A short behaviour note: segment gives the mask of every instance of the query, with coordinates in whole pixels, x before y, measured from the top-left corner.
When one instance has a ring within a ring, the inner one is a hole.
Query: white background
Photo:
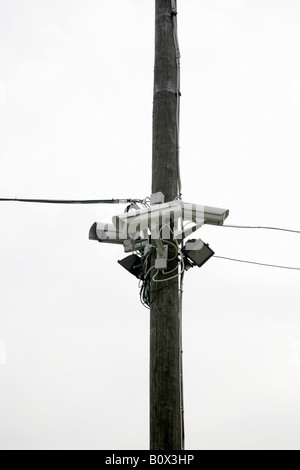
[[[123,206],[58,206],[0,203],[0,340],[6,347],[6,365],[0,364],[0,449],[148,449],[149,312],[140,305],[137,281],[116,263],[124,256],[121,248],[88,241],[88,230],[94,221],[110,222],[112,216],[125,210]],[[141,198],[150,195],[154,42],[154,0],[105,0],[0,0],[0,197],[88,199],[93,198]],[[181,158],[184,201],[231,209],[228,224],[267,225],[300,229],[299,197],[300,109],[300,6],[297,0],[178,0],[178,26],[182,57]],[[184,297],[184,388],[187,449],[300,449],[300,329],[299,296],[300,272],[262,267],[211,259],[204,267],[186,273]],[[218,255],[275,264],[300,267],[300,235],[290,233],[206,227],[198,233]]]

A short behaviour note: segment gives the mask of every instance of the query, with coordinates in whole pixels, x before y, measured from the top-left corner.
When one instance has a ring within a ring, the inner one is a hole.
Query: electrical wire
[[[268,226],[252,226],[234,225],[229,225],[225,224],[227,225],[222,225],[222,227],[229,228],[248,229],[259,229],[270,230],[287,232],[300,234],[300,231],[298,230],[287,229],[283,228]]]
[[[150,293],[148,284],[144,283],[143,284],[140,290],[140,300],[142,304],[145,308],[150,309]]]
[[[151,257],[150,256],[150,251],[144,258],[142,243],[139,250],[140,252],[141,262],[144,276],[143,277],[143,283],[140,289],[140,300],[143,305],[148,309],[153,301],[153,297],[151,301],[151,294],[154,294],[151,291],[151,283],[150,272],[155,269],[155,265],[151,266],[148,270],[148,261]],[[177,279],[182,276],[185,268],[184,259],[182,252],[177,241],[174,238],[174,242],[167,240],[163,240],[163,242],[171,246],[175,249],[175,254],[172,258],[168,258],[168,262],[173,261],[180,255],[180,260],[182,268],[180,272],[177,272],[177,274],[168,278],[161,279],[157,279],[157,275],[161,272],[158,269],[152,278],[152,281],[155,282],[156,288],[154,295],[155,296],[157,291],[157,287],[159,282],[164,282],[169,281],[173,279]],[[167,272],[163,271],[163,275],[166,276],[172,273],[176,270],[178,270],[178,266],[177,262],[175,268]],[[167,223],[160,229],[160,233],[165,226],[169,226],[170,233],[174,234],[171,228]],[[137,253],[135,249],[135,241],[133,245],[133,250]]]
[[[290,270],[300,271],[300,267],[293,267],[281,265],[270,264],[264,263],[238,259],[227,257],[218,256],[214,255],[214,258],[217,258],[235,262],[241,262],[239,263],[249,264],[268,267],[281,269]],[[249,229],[254,230],[256,229],[269,230],[286,232],[291,233],[300,234],[300,231],[296,230],[277,227],[267,226],[255,226],[233,225],[226,225],[228,224],[221,226],[226,228]]]
[[[53,204],[116,204],[139,203],[143,203],[143,200],[135,199],[108,199],[102,200],[104,199],[98,200],[67,200],[45,199],[32,199],[10,198],[0,198],[0,202],[17,202],[30,203]]]
[[[153,268],[154,270],[155,268],[155,266],[153,266],[149,268],[145,276],[146,279]]]
[[[220,256],[214,255],[213,258],[216,258],[230,261],[248,264],[256,265],[274,268],[284,269],[289,270],[293,270],[300,271],[300,267],[292,267],[280,265],[269,264],[251,261],[238,259]]]
[[[140,286],[140,300],[142,304],[145,308],[149,309],[151,304],[151,286],[149,274],[154,267],[155,269],[155,266],[153,266],[148,269],[149,263],[149,261],[151,254],[150,252],[145,255],[147,256],[144,256],[144,250],[142,244],[142,240],[141,242],[140,252],[141,254],[141,262],[143,271],[143,275],[142,286]]]
[[[168,262],[173,261],[177,258],[179,251],[178,243],[174,236],[174,233],[170,226],[170,224],[165,224],[160,228],[159,232],[159,236],[165,227],[169,227],[168,228],[173,237],[174,242],[168,241],[170,240],[163,239],[163,243],[165,243],[169,245],[174,247],[176,251],[176,253],[173,258],[168,258]]]
[[[181,256],[180,262],[182,268],[180,273],[178,273],[175,275],[166,279],[156,279],[156,278],[160,271],[158,269],[157,271],[153,277],[152,280],[155,282],[166,282],[173,279],[178,278],[183,274],[185,269],[184,258],[180,249],[179,252]],[[167,272],[162,271],[164,275],[167,275],[178,269],[178,266],[175,267],[175,268]]]
[[[174,243],[167,240],[163,240],[163,243],[167,243],[169,245],[174,247],[176,251],[176,253],[172,258],[168,258],[169,263],[170,262],[175,260],[178,256],[179,251],[178,248],[178,243],[177,245]]]

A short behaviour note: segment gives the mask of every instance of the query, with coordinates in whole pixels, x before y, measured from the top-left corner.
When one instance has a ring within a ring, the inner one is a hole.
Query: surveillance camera
[[[147,208],[138,210],[134,210],[130,212],[114,216],[112,220],[115,228],[123,234],[131,238],[135,238],[138,237],[140,232],[150,230],[155,234],[154,238],[160,238],[159,230],[166,224],[169,224],[171,220],[177,221],[182,214],[182,211],[180,205],[175,203],[166,203],[164,204],[160,204]]]
[[[226,219],[229,215],[229,210],[225,209],[218,208],[206,206],[204,206],[204,222],[205,224],[216,225],[223,225]]]
[[[91,240],[95,240],[101,242],[113,244],[123,244],[124,238],[121,237],[121,235],[112,224],[99,223],[95,222],[92,226],[89,233],[89,239]]]
[[[112,217],[113,224],[117,231],[120,231],[124,237],[137,238],[141,231],[150,230],[152,238],[156,239],[160,238],[162,227],[174,224],[174,238],[184,237],[187,231],[179,231],[178,224],[179,220],[186,222],[194,222],[198,230],[203,224],[222,225],[229,214],[229,210],[212,207],[186,203],[177,199],[176,201],[155,205],[151,207],[139,210],[134,210],[129,213],[122,214]]]
[[[229,210],[213,207],[202,205],[188,203],[181,201],[176,201],[177,204],[180,204],[182,211],[182,219],[185,221],[191,221],[195,223],[199,226],[205,224],[218,225],[222,225],[229,214]]]
[[[140,251],[144,249],[148,243],[148,239],[141,239],[135,240],[122,237],[122,233],[118,232],[115,227],[111,224],[99,223],[95,222],[92,226],[89,233],[89,240],[95,240],[102,243],[115,244],[122,245],[126,254],[133,251]]]

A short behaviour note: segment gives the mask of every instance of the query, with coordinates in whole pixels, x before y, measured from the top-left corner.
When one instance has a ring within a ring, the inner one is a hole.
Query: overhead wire
[[[223,259],[224,260],[242,263],[256,265],[274,268],[284,269],[289,270],[293,270],[300,271],[300,267],[293,267],[281,265],[270,264],[258,262],[251,261],[238,259],[227,257],[214,255],[213,258]]]
[[[0,198],[0,202],[18,202],[29,203],[52,204],[116,204],[139,203],[144,203],[144,200],[136,199],[100,199],[76,200],[54,199],[42,199],[8,198]]]
[[[85,200],[63,199],[40,199],[18,198],[0,198],[0,202],[18,202],[27,203],[50,204],[84,205],[93,204],[140,204],[144,207],[149,207],[150,198],[147,197],[143,199],[89,199]],[[223,259],[229,261],[268,267],[282,269],[300,271],[300,267],[295,267],[280,265],[257,262],[248,260],[244,260],[214,255],[214,258]],[[253,230],[257,229],[279,231],[290,233],[300,234],[300,230],[297,230],[272,226],[261,226],[239,225],[230,225],[227,224],[220,226],[225,228],[248,229]],[[184,271],[184,266],[180,273],[170,278],[160,280],[156,279],[157,273],[152,277],[155,282],[162,282],[167,281],[182,275]],[[145,276],[149,275],[152,268],[150,268]],[[174,244],[165,240],[166,243],[176,246]]]
[[[224,259],[224,260],[260,266],[273,268],[289,270],[300,271],[300,267],[294,267],[282,265],[271,264],[253,261],[248,260],[244,260],[228,257],[214,255],[214,258]],[[300,230],[296,230],[279,227],[269,226],[261,226],[239,225],[229,225],[227,224],[220,227],[229,228],[246,229],[255,230],[257,229],[275,231],[280,231],[290,233],[300,234]]]
[[[235,225],[229,225],[225,224],[227,225],[222,225],[221,227],[229,228],[246,229],[257,229],[270,230],[287,232],[300,234],[300,230],[295,230],[277,227],[267,226],[253,226]]]

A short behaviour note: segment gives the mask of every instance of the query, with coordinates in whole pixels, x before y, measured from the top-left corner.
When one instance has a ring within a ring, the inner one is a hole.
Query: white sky
[[[94,221],[110,222],[112,216],[124,210],[123,206],[54,206],[1,203],[0,260],[0,366],[1,396],[0,449],[148,449],[148,425],[149,312],[140,305],[137,281],[116,263],[125,256],[120,248],[88,241],[88,230]],[[152,100],[154,52],[154,0],[125,0],[114,2],[99,0],[0,0],[0,197],[67,198],[143,198],[151,193]],[[182,62],[181,160],[184,201],[230,208],[229,224],[266,225],[300,229],[299,190],[300,61],[300,5],[297,0],[178,0],[178,20]],[[212,258],[204,267],[186,273],[184,304],[184,387],[187,449],[300,449],[300,323],[299,294],[300,272],[245,265]],[[220,255],[275,264],[300,267],[300,236],[295,234],[206,227],[197,233]]]

